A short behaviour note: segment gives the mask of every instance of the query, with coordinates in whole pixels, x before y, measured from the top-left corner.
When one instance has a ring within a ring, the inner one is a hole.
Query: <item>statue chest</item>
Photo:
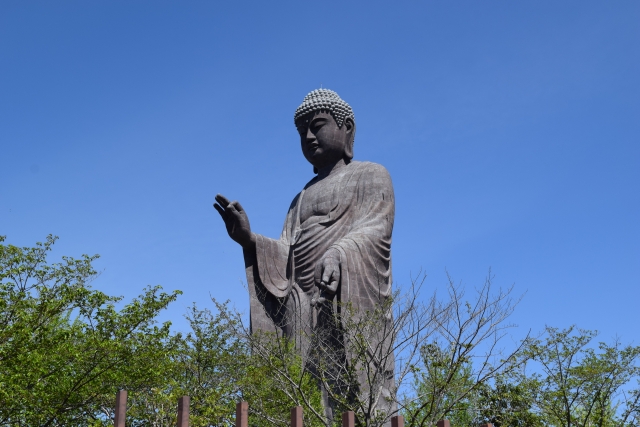
[[[303,224],[313,217],[319,216],[324,217],[336,206],[338,201],[334,193],[334,185],[338,183],[333,180],[329,180],[325,179],[310,186],[304,192],[300,205],[300,222]]]

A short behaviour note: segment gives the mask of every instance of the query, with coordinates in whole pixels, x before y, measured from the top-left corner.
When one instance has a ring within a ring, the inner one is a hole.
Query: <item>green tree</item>
[[[479,387],[474,380],[470,359],[461,360],[452,366],[450,359],[452,350],[444,348],[435,341],[422,347],[421,351],[425,367],[416,376],[414,385],[416,394],[420,396],[419,400],[412,401],[406,409],[411,421],[415,422],[430,418],[437,413],[437,418],[448,418],[454,426],[472,426],[476,418],[476,404],[477,392]]]
[[[420,346],[421,359],[414,367],[414,381],[403,403],[403,412],[410,426],[434,426],[439,419],[448,418],[455,426],[472,426],[487,420],[487,414],[481,409],[488,403],[482,394],[491,390],[497,379],[517,370],[526,361],[522,356],[525,340],[509,352],[505,353],[500,350],[499,344],[511,326],[506,322],[518,302],[511,299],[512,289],[492,291],[491,274],[471,298],[467,298],[463,289],[449,278],[449,300],[438,304],[442,308],[437,318],[437,329],[431,340]]]
[[[286,427],[290,426],[290,408],[301,405],[304,409],[304,425],[317,427],[325,425],[322,421],[323,409],[320,389],[317,379],[307,370],[307,366],[291,341],[268,334],[259,337],[254,335],[251,344],[255,346],[258,340],[262,340],[261,349],[252,353],[247,364],[246,375],[240,382],[242,389],[242,399],[249,402],[250,424],[258,426],[275,426]],[[264,357],[264,348],[270,348],[269,357]]]
[[[439,418],[449,418],[455,426],[471,426],[487,420],[499,427],[632,427],[640,424],[640,347],[601,343],[594,347],[595,332],[571,328],[564,330],[547,327],[543,338],[527,339],[506,355],[496,350],[515,304],[510,298],[510,290],[492,293],[490,280],[468,301],[461,287],[449,282],[449,301],[440,301],[434,296],[425,304],[419,302],[418,287],[405,295],[396,294],[392,304],[362,314],[345,305],[336,321],[349,353],[324,353],[333,338],[314,333],[309,350],[304,355],[293,341],[270,334],[250,333],[237,312],[214,300],[215,310],[200,309],[194,304],[186,314],[190,329],[187,333],[171,333],[169,321],[159,325],[155,319],[181,292],[163,293],[159,287],[146,288],[141,295],[128,303],[89,287],[96,274],[92,264],[98,256],[62,257],[62,262],[50,263],[46,258],[57,238],[48,235],[46,242],[23,248],[5,244],[0,236],[0,426],[111,426],[115,393],[122,388],[129,390],[128,426],[168,427],[175,424],[177,400],[182,394],[191,396],[191,426],[232,425],[237,400],[250,402],[250,423],[257,426],[288,426],[290,407],[301,405],[305,410],[305,425],[330,427],[339,423],[339,415],[332,420],[325,416],[319,383],[336,403],[336,413],[353,409],[359,426],[378,426],[394,414],[376,412],[376,393],[361,392],[355,384],[357,375],[366,375],[370,391],[381,385],[387,358],[396,357],[396,387],[386,399],[393,399],[411,426],[432,426]],[[378,348],[369,348],[371,334],[382,335]],[[399,387],[410,392],[398,398]],[[390,318],[389,328],[378,327]]]
[[[640,410],[638,390],[630,390],[633,381],[639,379],[640,371],[638,364],[640,357],[640,347],[630,346],[623,346],[616,340],[612,345],[600,342],[597,349],[589,346],[597,332],[578,329],[573,327],[563,330],[547,326],[545,338],[532,340],[528,348],[529,355],[537,364],[531,377],[539,383],[540,389],[536,404],[548,424],[561,427],[584,426],[608,427],[613,426],[636,426]]]
[[[285,351],[276,358],[265,360],[252,354],[249,340],[237,333],[240,316],[223,304],[215,302],[216,312],[191,306],[186,315],[190,328],[186,334],[171,332],[169,321],[159,325],[155,320],[160,311],[176,299],[180,292],[163,293],[159,287],[148,288],[137,298],[117,309],[122,300],[91,288],[89,284],[97,276],[92,264],[99,256],[62,257],[62,262],[52,263],[46,259],[57,238],[50,236],[43,242],[31,247],[19,247],[4,244],[4,237],[0,237],[0,359],[0,426],[112,426],[115,394],[120,388],[129,391],[127,424],[133,426],[175,426],[178,398],[186,394],[191,397],[191,423],[194,427],[233,424],[236,402],[243,399],[251,402],[252,425],[287,425],[290,407],[300,404],[300,395],[291,394],[292,387],[285,388],[272,373],[278,367],[283,368],[299,381],[298,385],[311,406],[317,409],[321,406],[316,380],[303,369],[301,360],[290,345],[277,347]],[[305,416],[308,425],[315,425],[308,412]]]
[[[491,423],[496,427],[541,427],[545,426],[544,419],[537,409],[536,401],[539,390],[539,382],[523,374],[524,370],[516,370],[497,376],[492,383],[484,385],[479,391],[477,398],[477,404],[480,414],[480,418]]]
[[[235,403],[241,399],[242,382],[246,380],[246,376],[250,365],[249,354],[245,343],[235,337],[229,322],[233,320],[229,313],[228,304],[218,304],[216,313],[207,309],[199,310],[194,303],[186,315],[191,330],[185,334],[177,333],[171,337],[172,345],[167,347],[159,370],[163,372],[163,381],[129,393],[128,426],[174,426],[177,414],[176,401],[185,394],[191,397],[190,414],[190,425],[195,427],[215,425],[232,425],[235,411]]]
[[[162,381],[151,383],[147,386],[130,392],[126,424],[133,426],[169,427],[175,425],[177,410],[176,401],[183,395],[191,396],[190,415],[190,425],[197,427],[217,425],[233,425],[236,402],[242,400],[248,401],[251,426],[289,426],[290,408],[299,405],[302,398],[309,398],[309,404],[317,410],[321,410],[320,394],[315,379],[304,370],[301,359],[289,342],[273,340],[270,336],[264,337],[264,344],[274,349],[272,358],[265,360],[251,352],[251,342],[237,332],[240,315],[228,307],[228,303],[219,303],[214,300],[215,310],[200,309],[194,304],[186,315],[190,328],[189,333],[173,335],[165,347],[164,357],[157,361],[157,370],[162,373]],[[284,370],[299,383],[295,385],[281,383],[274,371]],[[307,410],[305,416],[305,425],[314,426],[318,424]]]
[[[60,263],[47,263],[47,255],[57,238],[48,236],[45,242],[32,247],[19,247],[4,244],[5,237],[0,237],[0,372],[0,425],[21,426],[49,426],[90,425],[110,415],[116,391],[120,388],[137,389],[160,380],[155,361],[163,359],[170,331],[168,322],[158,326],[154,320],[160,311],[177,298],[178,291],[169,294],[161,292],[159,287],[147,288],[143,294],[118,310],[115,306],[121,300],[90,288],[89,283],[97,274],[91,263],[98,257],[83,255],[80,260],[65,256]]]
[[[324,320],[333,322],[333,328],[316,328],[311,323],[302,328],[299,336],[290,339],[280,334],[253,333],[239,320],[237,334],[249,343],[255,366],[264,366],[268,380],[288,403],[288,407],[301,405],[309,416],[310,423],[329,427],[340,424],[341,412],[354,411],[357,426],[370,427],[382,425],[397,413],[397,409],[386,410],[378,408],[396,404],[398,386],[405,381],[411,370],[409,360],[417,359],[420,345],[437,327],[438,310],[432,298],[428,304],[421,304],[418,300],[418,288],[414,289],[403,296],[397,293],[383,305],[370,310],[360,310],[351,304],[339,305],[339,309],[322,315],[332,316]],[[386,379],[395,373],[387,369],[396,352],[404,352],[403,360],[395,365],[396,386],[391,388],[389,395],[382,394]],[[329,397],[330,412],[323,407],[321,393]],[[287,425],[268,417],[263,417],[273,425]],[[298,318],[302,325],[307,320]],[[250,406],[255,404],[249,399]]]

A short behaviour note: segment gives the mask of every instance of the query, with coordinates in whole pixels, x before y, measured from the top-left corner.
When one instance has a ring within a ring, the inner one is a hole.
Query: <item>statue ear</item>
[[[350,161],[353,157],[353,149],[355,133],[355,125],[354,121],[350,118],[346,118],[344,122],[343,126],[345,126],[345,131],[347,138],[347,143],[345,149],[345,157]]]

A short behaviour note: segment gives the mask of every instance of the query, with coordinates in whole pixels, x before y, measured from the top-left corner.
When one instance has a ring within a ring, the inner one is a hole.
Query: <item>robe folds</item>
[[[341,277],[333,303],[338,307],[347,302],[360,311],[376,308],[391,295],[391,241],[395,207],[392,183],[387,170],[379,164],[353,161],[321,181],[312,180],[294,199],[288,211],[280,238],[276,240],[256,234],[256,254],[244,251],[245,264],[250,297],[251,330],[280,331],[290,337],[303,329],[314,328],[317,318],[311,305],[311,298],[318,294],[317,283],[320,277],[320,266],[323,255],[330,250],[336,250],[340,255]],[[305,207],[315,212],[302,221],[300,211]],[[312,184],[318,186],[313,193],[307,188]]]
[[[247,280],[250,296],[250,316],[252,333],[259,330],[275,332],[294,339],[304,358],[313,354],[331,354],[328,360],[359,364],[352,353],[339,326],[335,325],[335,313],[340,322],[345,322],[341,308],[346,303],[353,307],[349,312],[355,322],[361,314],[378,307],[391,296],[391,240],[395,208],[393,188],[389,174],[383,166],[374,163],[353,161],[321,180],[312,179],[294,199],[289,208],[280,238],[276,240],[256,234],[256,251],[244,251]],[[398,408],[390,398],[394,384],[394,356],[392,352],[392,320],[390,310],[382,321],[367,337],[371,348],[383,349],[383,360],[369,359],[369,369],[360,369],[357,376],[358,386],[362,397],[367,400],[371,393],[376,393],[376,408],[390,414]],[[328,250],[340,256],[340,279],[337,291],[332,300],[312,307],[312,298],[319,295],[322,259]],[[333,420],[335,407],[326,390],[322,388],[323,403],[327,417]],[[340,379],[340,365],[328,369],[333,369],[334,386],[347,392],[347,383]],[[372,368],[379,372],[373,384],[367,377]]]

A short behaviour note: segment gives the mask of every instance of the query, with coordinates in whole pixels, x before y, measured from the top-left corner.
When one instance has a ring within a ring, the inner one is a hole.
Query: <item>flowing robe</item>
[[[316,281],[323,255],[331,248],[340,253],[341,275],[335,302],[340,303],[350,302],[358,311],[375,308],[391,295],[391,238],[395,209],[393,188],[389,174],[383,166],[374,163],[354,161],[320,181],[312,180],[294,199],[288,211],[282,233],[278,240],[256,235],[256,254],[245,251],[244,256],[250,296],[251,330],[283,331],[285,335],[292,336],[301,328],[314,325],[316,321],[311,306],[311,298],[318,293]],[[307,211],[310,207],[315,213],[302,221],[300,217],[305,204]],[[312,192],[309,185],[319,186]],[[305,197],[305,193],[313,193],[313,197]]]
[[[282,233],[278,240],[256,235],[256,252],[244,251],[247,279],[250,295],[250,315],[252,331],[260,330],[278,332],[295,339],[305,354],[310,344],[309,338],[325,323],[336,317],[322,315],[323,308],[313,307],[310,300],[319,294],[317,284],[320,280],[322,257],[330,250],[336,250],[340,257],[340,279],[336,295],[329,304],[329,310],[336,310],[339,316],[344,303],[349,303],[355,311],[352,316],[380,306],[391,294],[391,240],[395,208],[393,188],[389,174],[383,166],[374,163],[354,161],[321,180],[314,179],[295,197],[288,211]],[[374,387],[383,396],[388,396],[393,383],[394,356],[391,352],[383,366],[376,367],[381,374],[379,385],[367,384],[366,374],[362,371],[358,379],[360,390],[368,395]],[[390,311],[383,324],[369,338],[373,349],[384,340],[386,349],[391,346],[389,330],[391,317]],[[378,407],[387,411],[395,408],[395,404],[381,401]],[[350,359],[349,348],[338,342],[337,347],[343,346],[346,361]],[[325,395],[325,409],[332,405]]]

